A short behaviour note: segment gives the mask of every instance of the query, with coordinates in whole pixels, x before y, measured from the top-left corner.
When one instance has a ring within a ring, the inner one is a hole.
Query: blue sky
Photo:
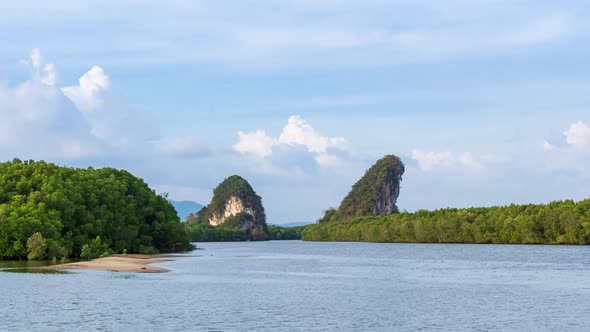
[[[143,178],[159,192],[169,192],[171,198],[207,203],[216,184],[234,172],[247,178],[262,197],[271,223],[315,220],[329,206],[337,206],[353,184],[373,162],[386,154],[398,154],[407,165],[398,206],[408,210],[537,202],[590,197],[590,123],[589,8],[584,1],[547,2],[486,0],[414,1],[287,0],[283,1],[117,1],[53,1],[43,4],[36,1],[0,2],[0,159],[42,159],[72,166],[112,166],[126,169]]]

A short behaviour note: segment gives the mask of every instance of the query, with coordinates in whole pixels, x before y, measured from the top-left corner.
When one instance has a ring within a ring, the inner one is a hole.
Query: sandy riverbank
[[[117,255],[95,259],[90,261],[76,262],[72,263],[55,265],[43,267],[44,269],[63,270],[74,270],[87,269],[106,270],[118,272],[154,273],[168,272],[169,270],[162,268],[151,266],[148,264],[171,261],[171,259],[166,259],[167,256],[153,255],[129,255],[125,256]]]

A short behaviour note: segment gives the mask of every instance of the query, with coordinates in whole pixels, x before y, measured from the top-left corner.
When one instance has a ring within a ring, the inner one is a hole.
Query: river
[[[91,331],[361,331],[590,331],[590,246],[453,245],[413,244],[325,243],[293,241],[265,242],[201,243],[201,249],[169,262],[155,264],[172,271],[164,274],[136,274],[86,270],[62,274],[0,273],[0,331]]]

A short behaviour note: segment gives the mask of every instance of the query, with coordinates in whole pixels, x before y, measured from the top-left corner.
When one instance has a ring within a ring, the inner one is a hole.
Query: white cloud
[[[457,168],[475,171],[480,171],[485,169],[485,166],[479,161],[469,152],[465,152],[457,156],[450,152],[426,152],[418,149],[414,149],[410,158],[417,162],[418,168],[425,172],[446,169],[450,169]]]
[[[63,93],[74,102],[80,111],[85,112],[93,112],[103,107],[104,102],[104,94],[108,91],[110,84],[109,77],[105,74],[103,69],[98,66],[94,66],[91,70],[84,74],[79,80],[79,85],[66,87],[62,88]]]
[[[79,84],[61,88],[62,92],[73,102],[91,126],[91,134],[106,143],[119,152],[132,153],[144,153],[155,146],[150,141],[159,140],[157,127],[148,119],[146,114],[139,113],[132,110],[126,105],[118,100],[110,89],[110,79],[101,66],[94,66],[79,78]],[[161,147],[171,142],[156,142],[155,148]],[[159,152],[174,153],[181,153],[178,151],[174,152],[168,147]]]
[[[43,70],[45,73],[45,75],[41,77],[41,82],[47,85],[51,85],[52,86],[56,84],[58,79],[57,70],[54,64],[50,63],[44,65]]]
[[[578,176],[590,179],[590,172],[587,166],[590,161],[590,127],[585,121],[578,121],[570,124],[565,131],[561,132],[561,136],[556,137],[552,140],[545,140],[543,146],[545,151],[548,152],[545,161],[547,170],[560,174],[574,174]]]
[[[20,63],[26,65],[30,66],[33,72],[33,80],[41,82],[44,84],[52,86],[57,83],[58,77],[56,66],[52,63],[45,63],[42,55],[39,49],[35,47],[31,52],[29,60],[21,60]]]
[[[320,135],[315,129],[299,116],[291,116],[288,120],[287,124],[284,128],[278,140],[278,144],[297,145],[305,145],[310,152],[322,154],[326,154],[329,148],[343,148],[346,143],[344,138],[338,137],[325,137]]]
[[[590,151],[590,126],[586,123],[582,121],[578,121],[571,124],[566,130],[562,132],[560,137],[557,137],[552,140],[545,140],[543,144],[544,151],[560,151],[564,152],[569,151],[573,152],[578,151]]]
[[[40,50],[37,48],[36,48],[32,50],[30,57],[31,61],[31,65],[36,69],[40,69],[43,63],[43,59]]]
[[[90,133],[91,127],[58,88],[44,84],[38,81],[27,81],[13,88],[0,86],[0,128],[0,154],[9,157],[16,156],[32,158],[64,157],[69,158],[81,157],[96,152],[100,145]]]
[[[110,79],[99,65],[93,67],[79,79],[79,85],[60,88],[56,86],[58,74],[55,64],[45,63],[40,49],[34,49],[31,53],[29,60],[20,60],[31,69],[31,79],[13,87],[0,85],[0,150],[0,156],[12,157],[17,156],[29,158],[58,158],[72,159],[88,157],[96,158],[120,155],[148,156],[156,154],[169,157],[193,157],[207,155],[210,151],[191,136],[182,136],[169,139],[161,139],[157,129],[145,114],[135,112],[115,98],[110,90]]]
[[[290,147],[294,148],[293,153],[300,155],[299,147],[304,148],[308,153],[312,155],[318,165],[323,166],[329,166],[337,164],[340,159],[337,155],[333,154],[331,150],[344,150],[346,147],[346,142],[344,138],[340,137],[329,137],[323,136],[312,127],[309,123],[299,116],[294,115],[289,118],[287,124],[283,129],[279,137],[275,139],[267,135],[265,131],[259,130],[250,133],[238,132],[239,140],[233,147],[235,151],[260,158],[266,158],[272,156],[275,149],[280,149],[283,157],[285,157],[284,147]]]
[[[454,163],[454,159],[453,155],[449,152],[424,152],[420,150],[413,149],[411,158],[417,162],[420,169],[427,171],[443,167],[450,167]]]
[[[237,151],[243,154],[252,154],[259,157],[263,158],[272,155],[272,147],[276,144],[276,140],[270,137],[262,130],[258,130],[251,133],[245,133],[241,131],[238,132],[239,140],[233,147]]]
[[[590,149],[590,128],[585,122],[579,121],[570,126],[568,130],[564,131],[563,134],[565,136],[565,140],[568,145],[576,149],[583,150]]]

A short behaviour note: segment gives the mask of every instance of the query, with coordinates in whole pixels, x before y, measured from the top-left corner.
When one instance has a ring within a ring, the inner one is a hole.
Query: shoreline
[[[166,259],[171,256],[161,255],[151,255],[131,254],[126,256],[118,255],[114,255],[107,257],[94,259],[94,260],[53,265],[42,267],[40,269],[61,270],[84,270],[88,269],[118,272],[145,273],[162,273],[169,272],[170,270],[149,265],[154,263],[174,261],[171,259]]]

